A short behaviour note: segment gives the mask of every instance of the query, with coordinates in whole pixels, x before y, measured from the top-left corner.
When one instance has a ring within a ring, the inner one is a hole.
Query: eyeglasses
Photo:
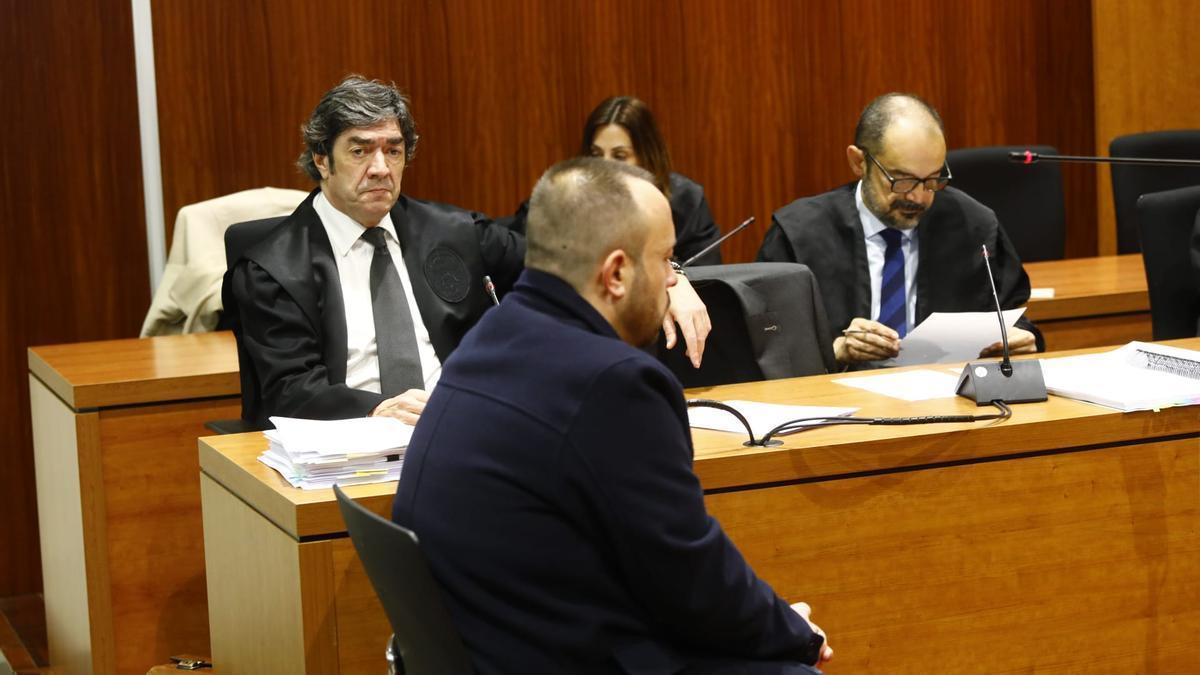
[[[923,185],[925,189],[930,192],[940,191],[947,186],[952,177],[948,164],[943,165],[944,175],[931,176],[923,179],[906,177],[898,178],[893,178],[889,172],[881,165],[873,155],[864,151],[865,155],[882,171],[885,177],[890,183],[892,193],[906,194],[915,190],[918,185]]]

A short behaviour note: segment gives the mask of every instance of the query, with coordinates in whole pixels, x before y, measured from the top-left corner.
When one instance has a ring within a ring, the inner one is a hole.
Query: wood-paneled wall
[[[83,3],[72,0],[0,0],[0,80],[3,84],[4,135],[0,155],[0,326],[0,552],[0,597],[41,590],[25,346],[136,335],[149,300],[130,4],[128,0]]]
[[[1115,136],[1150,131],[1200,128],[1200,76],[1197,72],[1200,55],[1200,4],[1194,0],[1093,0],[1094,68],[1097,154],[1107,156],[1109,143]],[[1099,252],[1114,255],[1117,251],[1115,216],[1110,171],[1106,166],[1097,169]]]
[[[774,208],[850,180],[843,156],[859,111],[871,97],[889,90],[917,91],[942,111],[951,147],[1044,142],[1070,153],[1094,152],[1091,0],[964,2],[956,0],[661,0],[427,0],[171,0],[152,3],[165,205],[168,225],[181,205],[255,186],[309,187],[292,165],[300,149],[298,128],[324,90],[350,71],[395,81],[411,94],[423,138],[419,156],[405,175],[407,193],[500,214],[512,211],[547,165],[574,152],[585,115],[603,96],[631,93],[649,100],[668,139],[677,169],[704,184],[717,219],[726,229],[752,213],[759,223],[725,247],[726,261],[751,260]],[[3,421],[0,480],[0,595],[37,590],[38,573],[24,346],[135,335],[149,301],[129,1],[0,0],[0,45],[6,100],[0,224],[4,229],[0,356],[0,417]],[[1068,254],[1095,253],[1095,178],[1087,168],[1067,167]]]
[[[291,165],[300,148],[298,127],[323,92],[350,71],[394,81],[411,94],[422,138],[419,156],[405,174],[405,192],[498,214],[511,213],[546,167],[574,151],[585,116],[599,100],[614,93],[631,93],[648,100],[659,119],[678,170],[704,184],[716,218],[725,229],[754,214],[757,226],[725,245],[726,260],[752,260],[772,211],[798,197],[823,191],[851,179],[844,157],[858,113],[869,98],[893,89],[919,92],[942,111],[951,147],[1046,142],[1065,152],[1091,152],[1093,143],[1090,0],[1011,0],[1002,4],[940,0],[756,1],[711,0],[563,2],[559,0],[329,3],[317,0],[173,1],[153,5],[167,212],[189,202],[260,185],[309,187]],[[1087,255],[1095,252],[1095,183],[1090,168],[1067,167],[1068,254]]]

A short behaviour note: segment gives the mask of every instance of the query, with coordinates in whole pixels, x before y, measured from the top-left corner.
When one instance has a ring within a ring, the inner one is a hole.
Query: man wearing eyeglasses
[[[1023,306],[1029,298],[1029,281],[1012,244],[992,211],[959,190],[947,187],[953,175],[945,162],[946,148],[942,123],[937,111],[915,95],[889,93],[870,102],[859,119],[854,142],[846,151],[850,168],[860,180],[827,193],[798,200],[776,211],[758,254],[758,261],[802,262],[816,274],[830,322],[834,352],[840,363],[855,366],[898,356],[901,338],[932,312],[990,311],[994,306],[979,245],[988,246],[1000,303],[1005,309]],[[1040,335],[1032,323],[1022,317],[1008,336],[1013,353],[1033,352],[1042,348]],[[998,342],[981,346],[980,356],[998,355],[1003,347]]]

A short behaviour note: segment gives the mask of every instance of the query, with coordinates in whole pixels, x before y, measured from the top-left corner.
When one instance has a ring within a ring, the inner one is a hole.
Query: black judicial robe
[[[670,173],[671,195],[669,200],[676,234],[675,258],[680,261],[686,261],[720,237],[720,231],[712,216],[701,185],[678,173]],[[521,234],[525,234],[529,203],[527,199],[512,216],[501,218],[497,222]],[[696,260],[692,265],[716,265],[722,262],[719,246]]]
[[[450,359],[415,429],[393,504],[393,519],[416,532],[478,673],[676,673],[684,665],[704,661],[706,673],[808,673],[822,643],[785,601],[757,576],[706,509],[702,487],[692,469],[693,450],[682,390],[677,379],[656,359],[622,342],[604,318],[563,280],[538,270],[526,270],[499,307],[487,313]]]
[[[918,324],[934,312],[995,311],[980,246],[987,244],[999,299],[1004,310],[1023,306],[1030,297],[1030,283],[1014,248],[992,210],[950,186],[939,193],[919,224],[919,264],[916,285],[917,299],[915,317]],[[817,277],[829,321],[831,343],[855,317],[870,317],[871,291],[865,239],[855,201],[856,182],[817,196],[799,199],[776,211],[756,257],[758,261],[797,262],[807,265]],[[1016,325],[1035,334],[1039,351],[1045,349],[1042,335],[1024,316]]]
[[[346,387],[347,327],[337,266],[328,237],[312,203],[319,190],[315,190],[294,212],[247,252],[226,277],[241,333],[241,348],[252,364],[252,373],[243,374],[243,385],[258,389],[257,404],[244,411],[246,420],[265,427],[270,415],[331,419],[365,416],[384,399],[382,395]],[[511,287],[523,266],[524,238],[491,223],[481,215],[448,205],[400,196],[391,213],[403,253],[412,290],[435,351],[443,363],[491,303],[481,278],[488,273],[501,292]]]

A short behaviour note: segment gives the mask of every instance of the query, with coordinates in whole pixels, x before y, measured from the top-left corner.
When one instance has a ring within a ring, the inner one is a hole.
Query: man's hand
[[[823,630],[810,620],[811,612],[811,608],[806,602],[799,602],[791,605],[792,609],[798,613],[808,624],[813,631],[822,636],[825,640],[817,663],[812,665],[818,666],[832,659],[833,655],[833,651],[828,642],[828,638]]]
[[[1036,353],[1036,339],[1033,333],[1020,328],[1013,327],[1008,331],[1010,354]],[[998,341],[982,349],[979,355],[981,357],[988,357],[1001,356],[1003,352],[1003,343]]]
[[[899,335],[891,328],[881,323],[863,318],[854,318],[842,336],[836,339],[833,346],[835,356],[838,362],[847,364],[893,358],[899,354],[900,344]]]
[[[370,416],[382,416],[396,418],[408,424],[415,425],[428,399],[428,395],[426,391],[418,389],[410,389],[397,396],[385,400],[374,409]]]
[[[706,339],[711,329],[711,322],[705,306],[692,287],[686,277],[680,276],[676,284],[668,289],[670,300],[669,310],[663,321],[663,330],[667,349],[673,348],[677,342],[676,323],[680,326],[686,348],[686,353],[695,369],[700,367]]]

